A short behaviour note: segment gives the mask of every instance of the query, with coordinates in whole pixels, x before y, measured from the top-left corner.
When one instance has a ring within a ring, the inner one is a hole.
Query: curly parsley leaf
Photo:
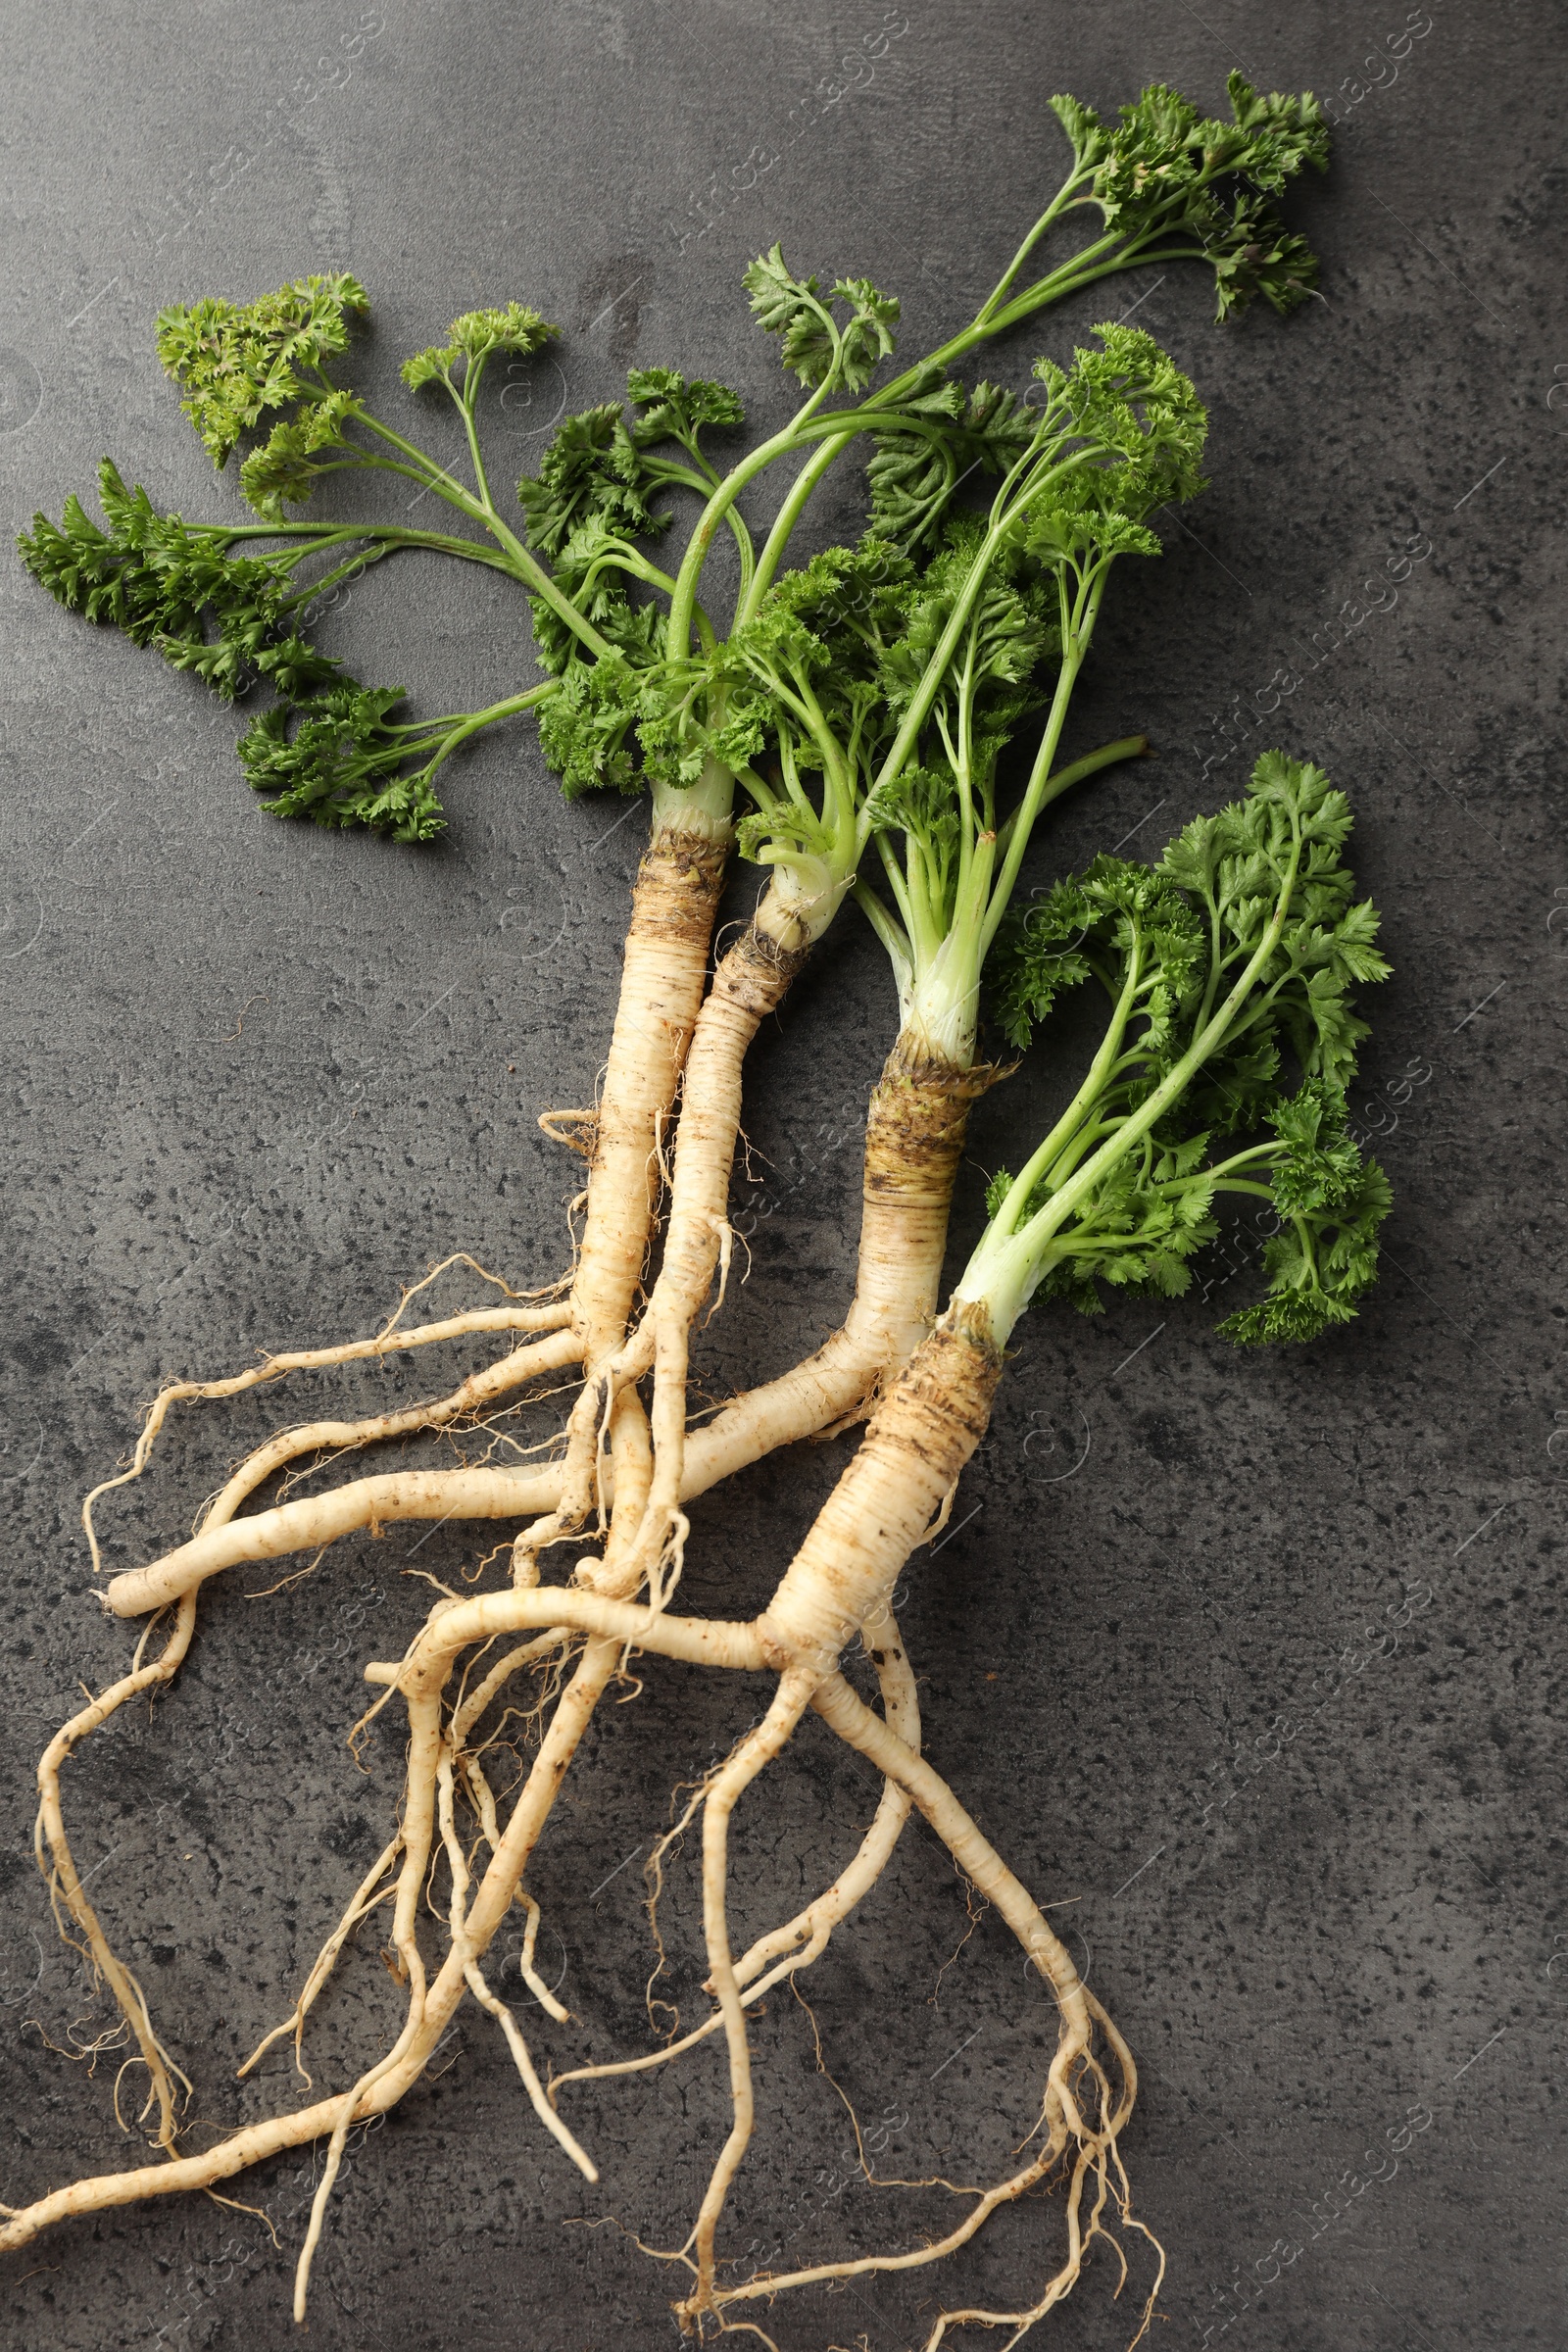
[[[974,699],[971,724],[977,736],[1013,722],[1036,698],[1011,691],[1027,687],[1043,660],[1060,647],[1055,601],[1021,548],[1004,548],[990,563],[981,592],[972,609],[971,639],[966,651],[966,677]],[[891,709],[902,713],[921,687],[958,599],[964,595],[986,532],[980,517],[957,512],[950,517],[922,572],[908,581],[900,603],[897,628],[888,630],[876,673]]]
[[[318,476],[335,468],[331,460],[321,462],[319,453],[349,448],[345,425],[366,414],[361,403],[347,390],[339,390],[303,406],[296,416],[277,423],[265,443],[243,461],[240,473],[241,487],[250,505],[265,520],[283,521],[285,502],[301,504],[308,500]]]
[[[1392,1189],[1380,1164],[1363,1156],[1344,1130],[1345,1099],[1325,1094],[1318,1132],[1310,1154],[1295,1147],[1274,1177],[1272,1193],[1285,1222],[1263,1247],[1263,1268],[1270,1285],[1264,1298],[1228,1317],[1217,1326],[1219,1334],[1239,1345],[1305,1342],[1353,1319],[1360,1297],[1377,1278],[1379,1229],[1392,1207]]]
[[[824,295],[815,274],[800,280],[791,274],[778,244],[748,267],[744,278],[755,317],[765,331],[779,335],[781,364],[810,389],[831,379],[843,389],[862,391],[880,361],[893,352],[900,314],[899,298],[884,294],[866,279],[839,278]]]
[[[185,394],[181,404],[217,466],[221,469],[238,441],[270,411],[316,403],[332,391],[318,373],[326,362],[347,350],[351,320],[368,313],[370,301],[364,287],[348,271],[307,275],[246,305],[209,298],[189,307],[170,306],[157,317],[157,348],[161,364]]]
[[[178,514],[160,514],[140,485],[129,490],[107,458],[100,466],[100,497],[110,531],[95,526],[73,495],[58,526],[39,514],[18,543],[26,567],[66,608],[101,624],[118,626],[136,646],[151,646],[174,666],[197,675],[230,703],[265,678],[286,697],[314,693],[341,676],[340,665],[309,643],[298,623],[303,599],[283,559],[229,554],[230,536],[220,528],[189,527]]]
[[[1260,756],[1246,801],[1191,823],[1165,853],[1160,870],[1203,903],[1221,944],[1221,970],[1230,973],[1248,961],[1269,928],[1280,883],[1299,843],[1299,874],[1289,916],[1263,973],[1258,1003],[1234,1037],[1250,1054],[1288,1045],[1305,1074],[1344,1085],[1353,1073],[1358,1047],[1369,1031],[1350,1006],[1352,989],[1387,977],[1390,968],[1375,945],[1380,920],[1370,901],[1351,903],[1352,877],[1339,860],[1352,824],[1348,805],[1320,769],[1273,751]]]
[[[1091,932],[1092,912],[1081,882],[1069,878],[1055,883],[1045,896],[1009,912],[1001,928],[986,970],[994,1011],[1007,1043],[1021,1052],[1030,1045],[1036,1027],[1047,1019],[1061,992],[1090,978],[1093,968],[1083,947]]]
[[[1033,371],[1046,388],[1048,411],[1063,413],[1080,441],[1102,452],[1110,463],[1101,483],[1090,470],[1074,466],[1062,495],[1090,508],[1137,520],[1165,503],[1193,498],[1205,486],[1199,466],[1206,441],[1207,416],[1192,382],[1149,334],[1116,321],[1095,327],[1099,350],[1076,348],[1069,370],[1044,358]]]
[[[493,352],[505,351],[519,357],[532,356],[561,331],[530,307],[512,301],[503,306],[476,310],[452,320],[446,345],[428,347],[405,360],[400,372],[406,384],[415,389],[439,380],[456,393],[455,370],[464,366],[472,376]]]
[[[237,747],[246,775],[270,814],[307,817],[319,826],[337,829],[362,826],[407,843],[430,840],[444,828],[445,820],[431,781],[432,761],[411,755],[410,730],[389,720],[405,698],[403,688],[368,688],[347,681],[297,708],[276,704],[258,713]]]
[[[559,556],[574,530],[592,519],[629,536],[656,536],[667,526],[670,515],[655,511],[649,502],[651,483],[641,453],[630,436],[619,403],[605,403],[563,420],[545,453],[537,476],[523,476],[516,487],[532,546],[553,558]]]
[[[1313,94],[1261,94],[1234,71],[1227,81],[1232,121],[1204,119],[1178,91],[1152,84],[1110,124],[1074,99],[1059,95],[1051,102],[1074,149],[1076,165],[1109,230],[1155,253],[1194,252],[1215,268],[1218,318],[1240,312],[1258,293],[1284,316],[1316,290],[1318,265],[1305,241],[1286,226],[1274,201],[1304,168],[1327,169],[1329,128]]]
[[[648,449],[662,440],[673,439],[698,456],[698,435],[706,428],[735,428],[745,423],[745,411],[739,396],[722,384],[703,379],[688,379],[675,370],[659,368],[629,370],[627,381],[628,399],[640,413],[629,431],[637,448]]]
[[[561,690],[540,708],[540,748],[568,800],[595,789],[608,788],[634,795],[641,787],[630,739],[638,717],[643,681],[636,669],[620,656],[589,662],[575,662],[565,669]]]
[[[944,375],[928,387],[901,399],[900,408],[911,420],[907,427],[875,435],[868,470],[871,527],[909,552],[930,539],[949,511],[957,488],[976,474],[995,477],[1004,474],[1030,445],[1038,418],[1013,393],[982,382],[966,393],[962,385]]]
[[[1067,1115],[1031,1164],[1028,1200],[999,1189],[992,1212],[1009,1233],[1036,1219],[1041,1287],[1095,1312],[1103,1283],[1176,1297],[1189,1286],[1191,1257],[1216,1232],[1212,1209],[1220,1192],[1264,1195],[1277,1222],[1262,1254],[1268,1294],[1219,1327],[1236,1342],[1299,1341],[1348,1319],[1377,1267],[1377,1230],[1391,1203],[1387,1180],[1348,1133],[1344,1086],[1366,1027],[1348,1008],[1351,985],[1385,976],[1370,902],[1353,903],[1353,880],[1341,858],[1351,826],[1348,807],[1319,768],[1274,752],[1258,760],[1245,801],[1188,825],[1152,870],[1106,858],[1054,890],[1006,927],[988,976],[1008,1038],[1022,1047],[1063,987],[1094,973],[1114,1006],[1107,1042]],[[1293,1092],[1278,1083],[1287,1052],[1301,1073]]]

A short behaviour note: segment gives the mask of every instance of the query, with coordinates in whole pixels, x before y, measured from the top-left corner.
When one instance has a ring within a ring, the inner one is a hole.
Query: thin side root
[[[742,2005],[750,2010],[779,1984],[811,1966],[826,1948],[832,1934],[870,1892],[887,1866],[912,1805],[909,1796],[897,1783],[886,1781],[875,1816],[853,1859],[829,1886],[794,1918],[756,1942],[734,1966]],[[917,1754],[920,1735],[917,1688],[896,1623],[888,1612],[882,1646],[872,1654],[888,1722]],[[711,2036],[724,2024],[723,2012],[716,2007],[701,2025],[669,2044],[627,2059],[575,2069],[554,2076],[548,2091],[552,2102],[567,2084],[650,2071],[680,2056]]]
[[[761,1726],[742,1740],[708,1788],[704,1810],[703,1892],[704,1926],[713,1992],[722,2014],[729,2058],[732,2126],[710,2179],[688,2245],[695,2245],[697,2278],[693,2292],[674,2307],[682,2324],[718,2309],[722,2298],[715,2293],[715,2237],[718,2221],[753,2132],[754,2103],[745,2012],[729,1947],[726,1912],[728,1820],[742,1792],[783,1749],[812,1695],[816,1675],[810,1667],[791,1667],[783,1676]]]
[[[181,1401],[224,1399],[301,1369],[323,1368],[485,1331],[552,1331],[569,1325],[573,1312],[568,1299],[471,1311],[423,1326],[400,1329],[401,1316],[411,1300],[454,1264],[464,1264],[515,1300],[549,1298],[549,1292],[518,1294],[466,1252],[456,1252],[405,1292],[397,1309],[377,1333],[368,1339],[327,1348],[263,1355],[261,1362],[235,1375],[209,1382],[178,1381],[164,1388],[149,1408],[128,1469],[94,1488],[84,1500],[82,1514],[95,1574],[102,1566],[93,1518],[94,1506],[100,1496],[141,1476],[172,1406]]]
[[[236,2081],[247,2077],[273,2042],[293,2032],[296,2070],[309,2087],[313,2081],[302,2060],[302,2038],[307,2015],[329,1977],[343,1945],[360,1922],[379,1903],[395,1892],[395,1888],[381,1886],[402,1847],[402,1831],[396,1834],[360,1886],[346,1911],[318,1955],[291,2015],[263,2038],[251,2055],[236,2071]]]
[[[197,1534],[230,1523],[240,1505],[281,1467],[319,1452],[341,1455],[398,1438],[449,1427],[541,1375],[579,1360],[581,1345],[569,1330],[557,1330],[526,1344],[462,1382],[453,1392],[395,1411],[368,1415],[356,1420],[322,1420],[280,1431],[255,1450],[235,1470],[201,1520]]]
[[[476,1962],[466,1969],[466,1980],[475,1999],[501,2026],[534,2110],[541,2123],[590,2182],[597,2182],[600,2174],[551,2103],[530,2057],[523,2035],[511,2009],[490,1989]]]
[[[533,1897],[519,1889],[517,1899],[524,1903],[527,1919],[524,1940],[518,1959],[519,1974],[545,2011],[559,2023],[571,2022],[571,2013],[559,1999],[538,1974],[534,1962],[537,1935],[541,1919],[540,1907]]]
[[[180,1602],[169,1640],[152,1665],[139,1664],[148,1634],[144,1634],[131,1671],[63,1725],[43,1753],[37,1772],[40,1801],[34,1835],[34,1851],[49,1886],[52,1906],[63,1939],[75,1944],[61,1908],[85,1937],[84,1955],[100,1979],[107,1983],[150,2077],[151,2089],[144,2113],[156,2102],[159,2118],[155,2143],[172,2156],[176,2139],[174,2077],[189,2098],[193,2085],[155,2034],[144,1990],[133,1974],[115,1956],[94,1909],[85,1896],[65,1829],[60,1778],[61,1766],[76,1745],[127,1700],[171,1679],[184,1657],[195,1626],[195,1594]]]
[[[926,2352],[937,2352],[951,2328],[969,2323],[1012,2328],[1007,2344],[1015,2345],[1076,2283],[1088,2246],[1101,2235],[1114,2246],[1125,2278],[1126,2262],[1102,2217],[1113,2201],[1123,2226],[1138,2230],[1154,2246],[1159,2266],[1133,2343],[1147,2334],[1165,2265],[1156,2240],[1131,2213],[1130,2191],[1117,2143],[1137,2098],[1137,2070],[1125,2043],[1022,1885],[968,1816],[947,1784],[835,1674],[821,1680],[810,1702],[837,1734],[908,1793],[967,1877],[1004,1917],[1054,1994],[1059,2016],[1058,2045],[1048,2075],[1042,2113],[1044,2140],[1031,2163],[982,2192],[957,2227],[941,2239],[903,2253],[867,2256],[780,2274],[764,2273],[737,2286],[717,2289],[700,2276],[698,2291],[674,2308],[683,2321],[707,2311],[807,2285],[927,2266],[966,2244],[999,2206],[1016,2201],[1066,2158],[1066,2256],[1035,2304],[1011,2313],[973,2308],[940,2314],[927,2339]],[[1117,2081],[1113,2082],[1092,2046],[1097,2027],[1109,2046]]]
[[[549,2103],[514,2016],[487,1984],[477,1958],[469,1960],[464,1970],[465,1982],[475,1999],[500,2025],[539,2120],[588,2180],[597,2182],[598,2171]],[[437,1770],[440,1825],[452,1882],[449,1917],[454,1948],[465,1938],[470,1875],[456,1825],[455,1798],[456,1778],[450,1750],[441,1757]]]

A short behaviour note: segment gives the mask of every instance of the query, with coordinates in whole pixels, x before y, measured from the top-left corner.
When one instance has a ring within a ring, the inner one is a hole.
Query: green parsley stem
[[[604,658],[613,651],[527,549],[492,510],[475,499],[422,452],[365,411],[360,418],[390,445],[399,449],[421,469],[414,477],[493,534],[510,559],[514,575],[551,607],[589,650]],[[392,461],[368,457],[365,462],[409,473],[410,467],[395,466]]]

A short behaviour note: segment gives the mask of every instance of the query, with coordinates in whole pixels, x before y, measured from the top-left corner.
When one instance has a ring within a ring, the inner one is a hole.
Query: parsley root
[[[210,301],[161,315],[159,350],[217,466],[235,454],[253,520],[187,524],[103,466],[101,530],[75,500],[23,540],[24,561],[60,602],[151,647],[227,700],[266,690],[239,756],[270,811],[424,842],[445,824],[436,782],[466,742],[534,710],[544,757],[569,796],[604,788],[650,796],[613,1029],[596,1106],[543,1122],[576,1130],[589,1161],[575,1263],[551,1290],[405,1327],[410,1296],[382,1331],[162,1392],[123,1478],[141,1476],[176,1403],[213,1402],[302,1371],[495,1334],[495,1360],[404,1408],[280,1428],[233,1470],[187,1542],[107,1585],[115,1614],[153,1613],[126,1674],[64,1724],[40,1760],[38,1848],[63,1933],[77,1936],[128,2025],[159,2161],[73,2182],[4,2216],[0,2247],[22,2246],[54,2221],[224,2181],[284,2147],[327,2143],[294,2286],[299,2319],[350,2130],[414,2087],[463,2002],[495,2021],[541,2130],[588,2182],[598,2169],[561,2095],[724,2042],[731,2118],[685,2244],[678,2319],[698,2335],[784,2289],[936,2264],[1037,2183],[1059,2180],[1065,2246],[1041,2290],[1015,2310],[942,2313],[928,2346],[968,2321],[1025,2331],[1073,2286],[1091,2242],[1137,2222],[1120,2145],[1138,2092],[1134,2059],[1027,1887],[923,1755],[914,1675],[892,1612],[899,1575],[942,1520],[988,1423],[1012,1327],[1036,1295],[1092,1306],[1100,1283],[1180,1293],[1227,1192],[1273,1205],[1268,1296],[1223,1327],[1235,1341],[1302,1340],[1348,1317],[1373,1269],[1388,1187],[1347,1135],[1343,1093],[1362,1032],[1348,993],[1383,974],[1371,906],[1350,904],[1346,803],[1312,766],[1268,754],[1243,804],[1188,827],[1153,870],[1111,858],[1015,906],[1035,829],[1061,793],[1149,747],[1136,733],[1065,761],[1070,708],[1115,564],[1159,552],[1153,519],[1200,490],[1206,418],[1192,383],[1145,333],[1108,323],[1066,366],[1042,358],[1028,398],[954,375],[969,354],[1103,277],[1150,263],[1210,266],[1221,318],[1258,293],[1284,314],[1311,292],[1315,265],[1272,200],[1327,144],[1312,99],[1261,96],[1233,74],[1229,122],[1154,88],[1108,125],[1068,98],[1054,103],[1074,154],[1069,173],[970,322],[910,367],[893,362],[900,305],[864,278],[794,275],[776,245],[746,272],[753,312],[805,395],[785,425],[721,467],[712,447],[746,422],[734,392],[661,367],[632,370],[625,398],[564,420],[508,520],[485,469],[482,392],[493,358],[534,354],[556,330],[518,301],[469,313],[402,368],[410,393],[450,407],[462,443],[433,456],[334,379],[368,298],[347,272],[303,278],[250,304]],[[387,1904],[395,2006],[373,2062],[325,2096],[184,2151],[181,2074],[75,1870],[61,1793],[65,1761],[130,1698],[170,1686],[191,1646],[205,1578],[405,1520],[512,1522],[507,1582],[433,1605],[398,1656],[371,1662],[360,1741],[384,1711],[408,1716],[400,1803],[379,1857],[341,1908],[292,2004],[239,2071],[288,2036],[300,2074],[310,2014],[362,1923]],[[914,1809],[1013,1932],[1054,2005],[1058,2033],[1014,2167],[927,2243],[738,2278],[720,2250],[726,2210],[756,2126],[748,2006],[817,1960],[881,1878]],[[521,1983],[552,2024],[566,2014],[533,1966],[541,1914],[527,1873],[598,1708],[637,1655],[759,1678],[759,1719],[692,1793],[680,1826],[700,1818],[708,2015],[664,2045],[552,2077],[495,1978],[496,1938],[522,1914]],[[857,1289],[841,1331],[803,1364],[688,1428],[690,1334],[730,1268],[728,1206],[748,1048],[851,897],[890,956],[899,1012],[867,1119]],[[407,720],[402,689],[363,684],[310,640],[307,616],[322,590],[391,557],[485,564],[527,597],[541,675],[480,710]],[[780,1767],[808,1710],[881,1776],[876,1814],[816,1894],[733,1953],[728,1824]],[[693,1497],[776,1446],[870,1416],[862,1443],[755,1622],[676,1614]],[[991,1196],[988,1227],[940,1316],[942,1258],[970,1103],[1002,1073],[981,1055],[982,995],[1020,1053],[1069,986],[1105,992],[1105,1032],[1061,1118]],[[435,1429],[457,1440],[561,1392],[573,1396],[556,1459],[376,1471],[299,1494],[301,1468]],[[336,472],[396,474],[454,511],[451,532],[290,515]],[[863,440],[869,446],[869,530],[792,568],[793,540],[831,466]],[[733,848],[768,873],[755,911],[710,973],[713,926]],[[485,1764],[509,1715],[525,1717],[532,1753],[504,1794]],[[1034,279],[1035,249],[1091,209],[1098,231]],[[735,552],[733,606],[719,612],[708,560],[722,533]],[[842,1671],[858,1636],[877,1676],[879,1716]],[[696,502],[676,559],[656,561],[680,501]],[[547,1553],[574,1546],[565,1582],[544,1583]]]

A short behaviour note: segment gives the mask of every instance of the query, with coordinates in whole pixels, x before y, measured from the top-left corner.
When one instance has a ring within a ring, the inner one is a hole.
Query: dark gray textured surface
[[[556,407],[610,396],[632,355],[734,381],[760,422],[786,395],[737,284],[760,244],[900,290],[911,345],[957,323],[1060,171],[1052,88],[1110,106],[1161,76],[1213,103],[1232,61],[1268,84],[1340,93],[1336,166],[1295,208],[1325,256],[1326,305],[1216,332],[1197,273],[1132,280],[1004,353],[1002,376],[1134,298],[1211,402],[1211,488],[1162,562],[1115,584],[1077,735],[1147,725],[1164,756],[1066,810],[1041,872],[1234,793],[1254,742],[1317,756],[1350,791],[1396,977],[1379,996],[1364,1102],[1397,1191],[1385,1285],[1353,1333],[1290,1356],[1240,1358],[1211,1336],[1214,1300],[1033,1317],[948,1544],[908,1580],[930,1751],[1056,1915],[1145,2067],[1128,2155],[1143,2213],[1171,2252],[1162,2344],[1368,2352],[1561,2343],[1563,2142],[1555,2091],[1568,1966],[1559,1765],[1562,1175],[1556,1044],[1568,904],[1558,814],[1561,462],[1568,426],[1558,21],[1549,8],[1444,9],[1382,88],[1361,71],[1408,12],[1346,6],[911,7],[869,82],[829,105],[830,76],[885,13],[699,8],[204,5],[8,10],[0,480],[11,524],[83,487],[106,447],[163,502],[226,512],[152,354],[157,305],[348,265],[378,303],[358,381],[392,413],[396,361],[466,305],[521,294],[570,330],[493,426],[497,475],[535,461]],[[69,619],[4,564],[3,1008],[7,1127],[3,1556],[10,1620],[0,1777],[0,2189],[10,2201],[132,2154],[112,2122],[109,2077],[52,2054],[83,2008],[27,1854],[32,1760],[74,1690],[118,1671],[129,1639],[89,1601],[78,1496],[116,1461],[159,1377],[374,1326],[407,1277],[460,1246],[524,1281],[556,1270],[572,1170],[534,1129],[540,1108],[586,1100],[605,1046],[638,820],[557,800],[525,726],[482,744],[450,779],[448,841],[425,853],[275,825],[247,802],[223,713],[153,659]],[[407,1565],[452,1577],[481,1547],[445,1527],[411,1561],[397,1531],[265,1605],[216,1591],[176,1695],[105,1739],[68,1777],[82,1866],[196,2082],[207,2126],[294,2097],[281,2063],[242,2096],[230,2068],[273,2019],[379,1839],[399,1762],[386,1738],[361,1780],[342,1751],[363,1655],[395,1653],[423,1608]],[[491,2028],[465,2014],[443,2064],[358,2155],[317,2270],[312,2340],[402,2352],[668,2343],[667,2282],[614,2226],[678,2239],[722,2127],[717,2054],[576,2106],[605,2180],[588,2194],[543,2140]],[[1048,2019],[994,1920],[932,1987],[964,1924],[945,1858],[911,1831],[882,1887],[814,1974],[812,1997],[845,2090],[891,2123],[890,2169],[988,2175],[1028,2124]],[[781,1367],[839,1316],[853,1272],[856,1120],[890,1029],[886,973],[848,920],[756,1056],[747,1125],[782,1197],[704,1361],[711,1385]],[[188,2199],[64,2229],[0,2267],[0,2333],[29,2347],[282,2346],[309,2171],[293,2158],[240,2188],[283,2220],[281,2254],[250,2217]],[[665,1669],[600,1727],[537,1872],[582,2035],[538,2036],[557,2055],[636,2047],[646,1955],[636,1864],[666,1799],[751,1714],[753,1691]],[[843,2115],[789,2002],[759,2028],[763,2128],[729,2244],[864,2247],[942,2223],[944,2203],[842,2185]],[[331,642],[445,710],[528,674],[522,612],[503,583],[464,579],[432,625],[426,576],[390,566],[356,593]],[[744,1934],[824,1880],[867,1815],[867,1787],[811,1733],[741,1833]],[[687,1596],[725,1614],[761,1595],[842,1453],[757,1474],[700,1512]],[[107,1512],[116,1565],[164,1545],[274,1408],[252,1404],[184,1424],[156,1478]],[[781,2347],[918,2341],[933,2278],[779,2307]],[[1001,2218],[946,2285],[990,2300],[1043,2278],[1060,2221],[1051,2204]],[[324,2085],[373,2047],[393,1998],[367,1941],[313,2042]],[[1036,2340],[1110,2352],[1130,2330],[1103,2254]],[[1040,1098],[1027,1074],[982,1106],[973,1158],[993,1166]],[[672,1948],[689,1981],[698,1931],[689,1868],[672,1885]],[[1411,539],[1427,545],[1389,609],[1353,620]],[[821,532],[856,527],[851,485]],[[970,1174],[954,1248],[977,1226]]]

